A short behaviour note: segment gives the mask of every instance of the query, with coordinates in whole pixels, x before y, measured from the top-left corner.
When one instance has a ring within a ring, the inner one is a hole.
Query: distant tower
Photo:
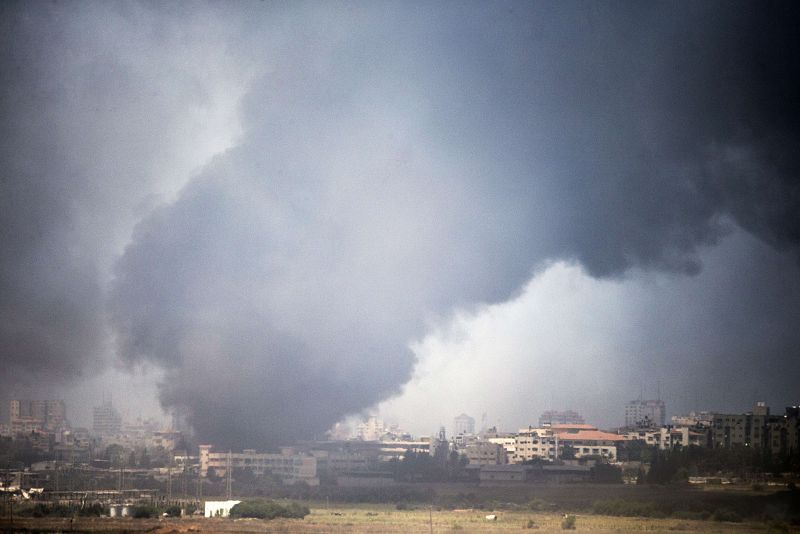
[[[643,427],[657,427],[664,426],[666,422],[666,412],[664,400],[656,399],[654,400],[635,400],[628,403],[625,408],[625,426],[630,428]]]
[[[455,418],[454,417],[453,434],[454,436],[463,435],[474,435],[475,427],[475,419],[464,413],[463,413]]]

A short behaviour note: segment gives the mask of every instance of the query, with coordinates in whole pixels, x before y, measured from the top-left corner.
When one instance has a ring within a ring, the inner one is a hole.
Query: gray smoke
[[[409,377],[414,363],[408,344],[456,307],[503,300],[516,293],[542,263],[555,258],[578,259],[593,276],[619,276],[634,266],[690,273],[699,272],[698,250],[717,243],[732,221],[775,247],[795,255],[800,235],[798,205],[797,9],[788,4],[601,4],[499,3],[488,5],[433,4],[422,6],[295,5],[285,10],[251,5],[232,15],[201,5],[185,18],[166,12],[166,31],[153,30],[141,39],[149,49],[166,48],[178,58],[194,49],[223,51],[214,68],[255,73],[238,110],[243,131],[238,144],[201,169],[176,197],[154,209],[129,200],[140,173],[117,175],[98,197],[75,203],[70,197],[101,181],[98,169],[75,168],[71,183],[55,172],[67,156],[54,151],[33,180],[17,169],[25,151],[45,152],[52,134],[42,127],[35,137],[16,136],[3,147],[4,187],[21,199],[3,212],[3,262],[2,314],[17,316],[30,301],[30,319],[2,335],[3,360],[22,366],[10,340],[33,344],[60,324],[49,315],[53,301],[68,304],[62,315],[79,324],[61,328],[85,344],[68,354],[59,347],[39,354],[72,370],[98,342],[104,269],[117,250],[73,247],[69,227],[90,206],[129,205],[138,226],[114,269],[107,310],[121,356],[127,363],[154,362],[167,369],[161,392],[162,404],[187,409],[200,438],[225,446],[272,444],[321,432],[343,415],[356,412],[394,394]],[[138,108],[119,118],[123,128],[144,112],[155,124],[141,127],[141,151],[109,141],[134,169],[138,157],[153,167],[140,175],[156,184],[164,177],[156,165],[176,139],[168,118],[195,104],[205,82],[162,67],[154,86],[179,88],[160,113]],[[50,69],[34,69],[37,46],[29,45],[18,58],[3,58],[4,73],[18,69],[31,79],[10,85],[26,99],[59,62],[41,59]],[[23,133],[24,112],[4,97],[3,131]],[[42,22],[25,31],[14,24],[4,34],[15,43],[24,35],[33,41],[48,27]],[[107,97],[112,107],[144,93],[139,83],[123,84],[129,91]],[[96,28],[124,9],[90,6]],[[145,28],[163,11],[146,5],[133,27]],[[17,4],[3,20],[26,19],[31,8]],[[29,248],[44,274],[26,267],[20,259]],[[79,119],[93,129],[83,113],[57,119],[68,126]],[[74,239],[94,244],[93,232],[81,230]],[[104,147],[102,131],[85,146]],[[40,47],[42,58],[61,46],[56,43]],[[38,97],[21,108],[32,110],[44,97]],[[140,59],[144,76],[151,58]],[[75,141],[63,136],[66,153]],[[12,298],[6,287],[24,291]],[[169,38],[178,29],[186,40]]]

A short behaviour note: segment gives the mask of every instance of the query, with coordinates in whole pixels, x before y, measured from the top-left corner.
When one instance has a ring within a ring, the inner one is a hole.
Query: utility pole
[[[229,449],[228,453],[227,462],[226,476],[227,480],[227,500],[231,500],[232,493],[231,464],[231,452]]]

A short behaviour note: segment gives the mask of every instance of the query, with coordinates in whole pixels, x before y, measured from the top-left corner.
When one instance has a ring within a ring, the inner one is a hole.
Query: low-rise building
[[[303,481],[310,485],[319,485],[317,474],[317,461],[314,456],[307,454],[298,454],[288,448],[280,453],[260,453],[248,448],[241,452],[214,452],[211,445],[201,445],[199,455],[201,476],[207,476],[209,469],[213,469],[215,473],[221,476],[225,476],[229,470],[246,469],[257,475],[272,474],[278,476],[287,484]]]
[[[464,453],[467,457],[470,465],[502,465],[508,463],[507,455],[505,450],[502,445],[485,441],[477,441],[470,444],[464,449]]]
[[[211,517],[228,517],[232,508],[242,501],[237,500],[229,500],[225,501],[206,501],[204,504],[204,516],[208,518]]]
[[[589,456],[598,456],[613,461],[617,458],[617,445],[625,440],[621,435],[595,430],[582,430],[555,432],[556,442],[556,446],[563,448],[567,446],[572,448],[576,458],[581,458]]]

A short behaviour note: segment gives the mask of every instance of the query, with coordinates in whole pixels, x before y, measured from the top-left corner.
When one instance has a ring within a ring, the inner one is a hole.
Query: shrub
[[[131,511],[131,516],[134,518],[152,518],[157,516],[158,512],[155,507],[147,505],[135,506]]]
[[[574,530],[576,527],[576,516],[567,514],[564,517],[561,524],[561,528],[564,530]]]
[[[533,511],[545,511],[552,510],[556,508],[555,504],[544,500],[540,498],[534,498],[528,502],[528,508]]]
[[[593,502],[593,513],[600,515],[620,516],[631,517],[652,517],[656,518],[668,515],[665,511],[658,508],[656,503],[650,502],[627,501],[620,499],[614,500],[604,500]]]
[[[109,514],[109,508],[104,506],[99,503],[93,503],[85,506],[78,511],[78,515],[84,517],[97,517]]]
[[[528,519],[528,520],[524,527],[522,528],[528,529],[532,529],[536,527],[535,523],[532,519]]]
[[[278,517],[302,519],[311,512],[307,506],[292,502],[285,506],[273,501],[250,500],[242,502],[237,504],[231,508],[230,515],[232,517],[267,519],[273,519]]]
[[[172,506],[167,507],[165,511],[166,515],[169,517],[180,517],[181,515],[181,509],[179,506],[175,505],[170,505]]]
[[[707,519],[711,514],[707,511],[698,511],[681,510],[673,512],[672,517],[677,519],[690,520],[703,520]]]
[[[739,514],[729,508],[719,508],[715,510],[712,516],[712,520],[720,522],[741,522],[742,519]]]
[[[779,521],[771,521],[768,526],[767,534],[781,534],[789,532],[789,526],[785,522]]]

